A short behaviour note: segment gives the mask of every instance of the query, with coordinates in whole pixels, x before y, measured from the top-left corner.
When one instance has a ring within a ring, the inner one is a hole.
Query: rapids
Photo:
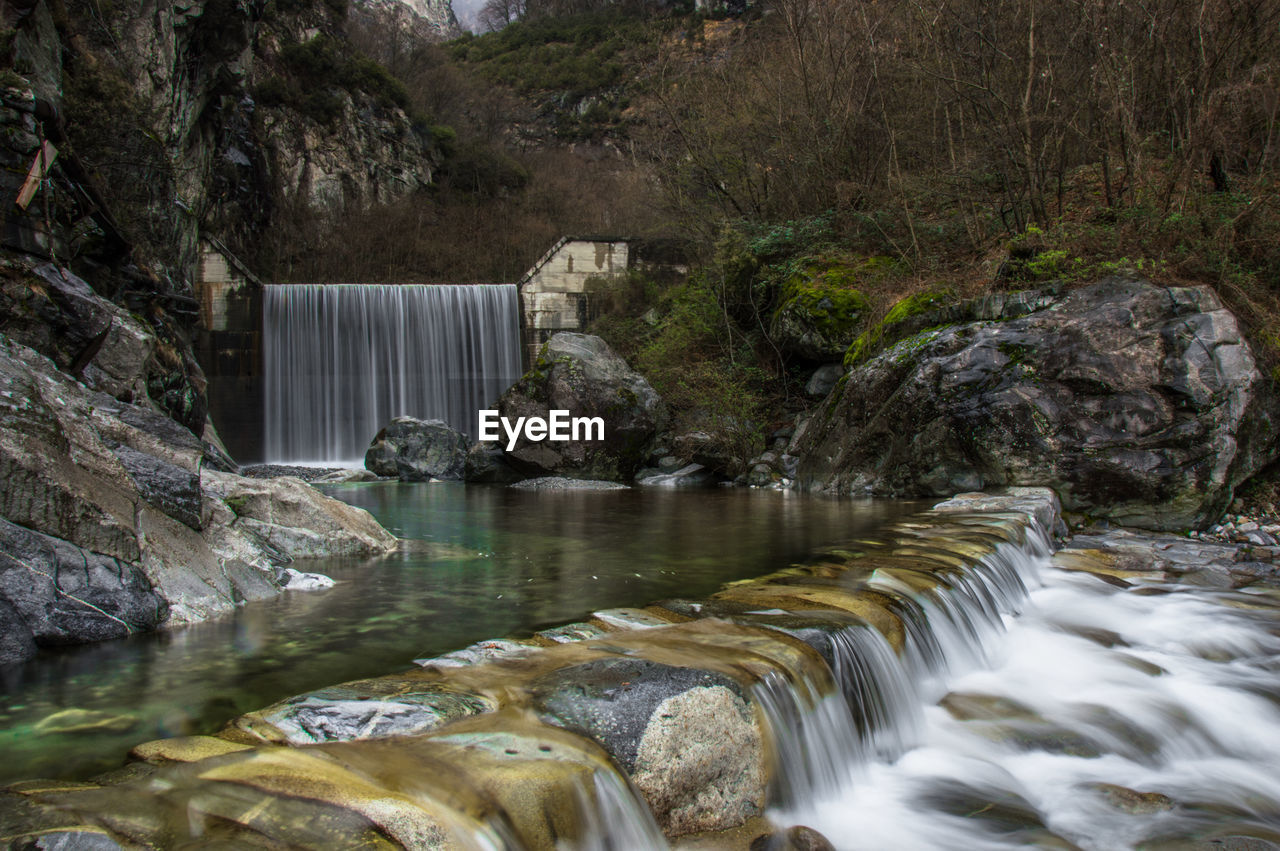
[[[922,722],[909,736],[915,744],[895,759],[870,758],[818,788],[801,785],[769,814],[778,824],[803,824],[821,831],[840,849],[1005,849],[1036,845],[1104,850],[1179,846],[1193,838],[1255,837],[1275,841],[1280,834],[1280,646],[1275,592],[1215,590],[1167,581],[1117,582],[1102,575],[1056,569],[1038,545],[1031,555],[1007,550],[967,577],[980,579],[920,593],[896,576],[873,577],[870,584],[913,601],[921,617],[907,620],[910,638],[904,665],[881,665],[878,692],[896,695],[896,713],[878,723],[891,728]],[[777,737],[787,748],[807,747],[809,772],[822,774],[831,750],[846,750],[844,731],[832,731],[832,741],[799,743],[792,733]],[[912,690],[921,700],[915,709],[902,708],[901,693]],[[846,693],[851,679],[865,684],[867,674],[854,676],[836,666]]]

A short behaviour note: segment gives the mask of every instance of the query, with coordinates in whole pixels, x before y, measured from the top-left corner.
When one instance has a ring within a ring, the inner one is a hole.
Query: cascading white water
[[[265,457],[272,462],[352,462],[362,458],[372,438],[392,418],[403,415],[443,420],[474,438],[479,410],[490,406],[521,375],[518,296],[514,285],[343,285],[278,285],[265,288],[263,344],[265,387]]]
[[[1001,542],[962,573],[939,577],[937,586],[918,592],[900,578],[875,571],[866,585],[895,599],[906,630],[906,661],[899,661],[882,637],[869,629],[847,628],[828,635],[831,672],[837,685],[833,694],[817,694],[809,681],[791,682],[776,673],[766,676],[752,688],[752,697],[763,713],[773,742],[777,804],[788,810],[807,812],[815,801],[840,800],[865,783],[867,767],[873,759],[891,759],[918,743],[921,728],[920,695],[934,693],[945,674],[986,664],[988,649],[1005,629],[1004,617],[1018,613],[1027,595],[1027,581],[1037,582],[1042,563],[1050,552],[1047,534],[1034,522],[1020,543]]]
[[[576,803],[583,828],[583,835],[577,842],[561,841],[557,844],[557,851],[635,851],[639,849],[652,849],[658,851],[668,848],[664,835],[638,792],[620,773],[610,770],[597,770],[590,775],[590,789],[584,788],[586,781],[574,790]]]
[[[891,575],[874,576],[869,585],[898,598],[906,632],[904,663],[929,703],[917,743],[900,755],[875,753],[847,781],[812,788],[810,797],[788,796],[770,815],[777,824],[805,824],[822,832],[839,849],[1009,849],[1033,846],[1097,849],[1212,847],[1184,841],[1193,836],[1259,837],[1220,847],[1270,848],[1280,829],[1280,636],[1267,599],[1238,592],[1150,585],[1122,588],[1089,574],[1045,569],[1046,541],[1037,531],[1020,547],[1002,545],[975,568],[925,591]]]

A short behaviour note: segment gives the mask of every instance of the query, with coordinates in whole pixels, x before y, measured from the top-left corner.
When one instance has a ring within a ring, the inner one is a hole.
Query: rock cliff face
[[[806,489],[902,496],[933,495],[1010,485],[1045,485],[1055,488],[1067,509],[1152,529],[1178,529],[1210,523],[1231,501],[1233,489],[1275,457],[1276,400],[1269,382],[1260,372],[1232,314],[1208,288],[1166,288],[1139,281],[1109,279],[1064,295],[1005,300],[1022,307],[1011,316],[944,325],[910,335],[850,372],[833,391],[798,443],[800,486]]]
[[[354,53],[341,37],[343,3],[245,0],[166,0],[105,10],[93,0],[31,0],[3,6],[6,37],[0,44],[0,189],[6,199],[0,239],[0,665],[27,657],[38,646],[100,639],[162,624],[198,621],[282,589],[281,565],[298,556],[385,554],[397,543],[369,517],[292,480],[258,483],[207,471],[205,380],[189,345],[197,312],[191,284],[202,232],[244,246],[288,215],[334,213],[346,205],[398,197],[430,181],[431,149],[404,111],[404,94],[381,69]]]
[[[463,33],[449,0],[356,0],[349,12],[354,22],[375,26],[384,31],[399,34],[403,46],[409,46],[422,41],[448,40],[459,36]]]
[[[0,334],[0,664],[22,660],[42,646],[97,640],[170,623],[186,623],[225,613],[244,600],[268,597],[282,590],[275,568],[293,559],[322,555],[378,555],[396,548],[396,541],[364,512],[329,499],[300,481],[284,479],[261,482],[202,470],[204,446],[192,432],[145,404],[129,404],[73,378],[37,352]],[[138,373],[111,377],[102,384],[137,387]],[[122,361],[119,351],[105,343],[93,360]],[[140,343],[155,345],[154,339],[143,334]],[[92,378],[94,362],[82,370]],[[125,348],[139,340],[126,337]]]

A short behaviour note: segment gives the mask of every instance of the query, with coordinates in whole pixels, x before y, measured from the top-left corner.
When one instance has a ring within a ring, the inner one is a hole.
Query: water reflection
[[[905,503],[830,500],[794,494],[733,489],[699,492],[641,490],[533,493],[502,488],[436,484],[333,485],[330,494],[369,510],[406,542],[401,552],[377,561],[333,560],[302,565],[334,576],[339,585],[327,591],[296,593],[245,606],[227,618],[182,629],[79,648],[43,652],[28,664],[0,670],[0,754],[0,782],[28,777],[81,777],[118,766],[129,746],[152,738],[214,731],[232,717],[296,693],[342,681],[403,669],[415,656],[436,655],[487,637],[529,634],[537,629],[581,618],[597,608],[640,604],[670,596],[706,596],[725,582],[765,573],[822,547],[854,538],[919,506]],[[88,710],[76,715],[49,716],[67,709]]]

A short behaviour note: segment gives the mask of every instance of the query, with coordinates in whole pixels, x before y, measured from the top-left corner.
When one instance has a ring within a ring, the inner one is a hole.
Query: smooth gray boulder
[[[375,436],[365,456],[365,465],[368,470],[380,476],[394,476],[403,481],[428,481],[432,478],[446,480],[461,480],[464,474],[468,451],[468,441],[464,435],[440,419],[422,420],[411,417],[396,417]]]
[[[1164,530],[1205,526],[1229,505],[1235,488],[1276,456],[1277,401],[1230,312],[1210,288],[1168,288],[1141,281],[1112,278],[1060,295],[1039,295],[1025,315],[1003,321],[968,322],[917,332],[857,367],[817,414],[798,443],[800,487],[810,490],[891,496],[934,496],[1011,485],[1043,485],[1055,489],[1065,508],[1129,525]]]
[[[520,417],[548,418],[551,410],[566,410],[570,417],[602,418],[604,426],[603,440],[588,439],[580,432],[578,440],[533,441],[521,436],[506,454],[508,464],[527,476],[549,476],[618,481],[630,481],[652,451],[655,439],[667,421],[666,407],[655,390],[599,337],[564,332],[554,335],[542,348],[531,370],[503,395],[498,404],[499,415],[514,423]]]
[[[535,682],[531,689],[535,706],[544,720],[596,740],[630,776],[644,796],[660,826],[669,835],[731,827],[761,812],[765,796],[764,747],[754,715],[738,683],[714,671],[671,666],[640,659],[604,659],[554,671]]]
[[[836,385],[845,372],[845,367],[840,363],[833,363],[821,366],[812,373],[806,385],[805,390],[806,395],[815,398],[824,398]]]

